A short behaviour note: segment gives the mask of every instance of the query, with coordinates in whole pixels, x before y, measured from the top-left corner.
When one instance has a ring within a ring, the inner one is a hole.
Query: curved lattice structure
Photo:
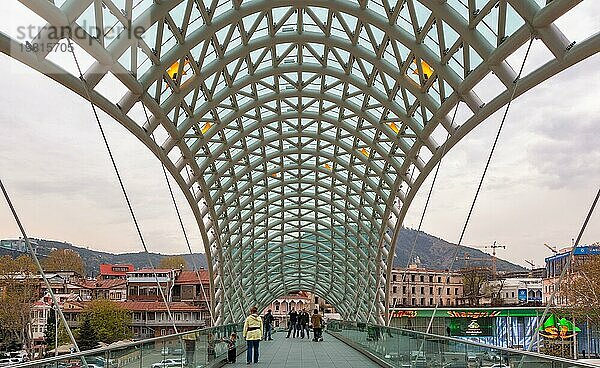
[[[213,281],[211,293],[219,322],[239,319],[249,304],[263,306],[278,296],[294,290],[311,290],[332,302],[346,319],[384,321],[389,270],[394,254],[394,245],[406,211],[420,186],[441,157],[468,132],[508,102],[516,79],[515,68],[505,60],[535,37],[553,58],[521,79],[515,97],[599,50],[598,35],[573,45],[552,22],[573,8],[578,1],[510,0],[101,0],[18,0],[49,23],[27,45],[2,34],[1,50],[46,74],[83,96],[87,95],[82,80],[67,72],[41,45],[52,37],[51,26],[86,31],[73,41],[96,61],[85,70],[84,80],[90,90],[90,99],[136,135],[165,165],[180,186],[192,208],[201,231]],[[490,77],[501,87],[495,98],[482,102],[473,89]],[[460,100],[466,108],[458,121],[452,123],[451,112]],[[110,37],[118,29],[124,33],[143,28],[142,37]],[[147,120],[139,111],[142,102],[153,115]],[[103,84],[112,86],[121,93],[102,93]],[[90,25],[105,29],[92,31]]]

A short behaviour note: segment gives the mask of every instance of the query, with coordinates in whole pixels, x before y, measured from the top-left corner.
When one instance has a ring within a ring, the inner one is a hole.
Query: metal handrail
[[[432,338],[459,343],[504,352],[509,354],[533,357],[561,363],[573,364],[579,367],[599,368],[600,365],[593,364],[588,362],[581,362],[576,360],[565,358],[552,356],[534,352],[503,347],[452,337],[437,335],[429,333],[401,328],[364,323],[367,326],[378,327],[382,329],[395,330],[408,335],[412,334]],[[363,322],[355,322],[334,320],[329,323],[343,323],[357,325],[355,324]]]
[[[215,326],[173,334],[124,343],[112,344],[108,346],[88,350],[74,353],[67,354],[25,362],[7,366],[7,368],[28,368],[70,359],[75,359],[88,356],[89,355],[98,355],[109,351],[134,347],[154,342],[159,342],[179,337],[186,335],[211,331],[212,330],[225,328],[231,326],[242,327],[241,323],[234,324],[231,324],[219,326]]]

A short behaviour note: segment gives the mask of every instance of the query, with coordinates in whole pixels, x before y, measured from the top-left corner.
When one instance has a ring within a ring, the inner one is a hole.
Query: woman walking
[[[247,364],[251,364],[252,362],[257,363],[259,356],[259,344],[263,334],[263,323],[261,318],[258,314],[257,306],[256,308],[255,306],[250,309],[250,315],[246,319],[244,325],[243,332],[243,336],[247,342]]]

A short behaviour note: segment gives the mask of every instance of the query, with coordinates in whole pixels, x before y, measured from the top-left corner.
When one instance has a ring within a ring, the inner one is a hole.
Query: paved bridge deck
[[[272,341],[261,341],[260,348],[259,363],[254,365],[258,367],[279,368],[313,368],[317,367],[358,368],[379,367],[363,354],[362,354],[328,334],[324,334],[324,341],[320,342],[314,342],[310,340],[297,338],[285,338],[285,334],[281,332],[275,334]],[[247,367],[246,362],[246,351],[238,356],[236,364],[229,364],[225,367],[238,366],[242,366]]]

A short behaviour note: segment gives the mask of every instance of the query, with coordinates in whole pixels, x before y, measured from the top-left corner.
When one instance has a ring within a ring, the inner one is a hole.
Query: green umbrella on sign
[[[556,326],[556,322],[555,317],[552,313],[546,320],[542,326],[540,326],[539,330],[542,331],[549,327],[553,327]]]
[[[581,332],[581,329],[577,327],[570,321],[563,317],[564,318],[561,318],[559,322],[560,326],[566,326],[568,331],[577,332]]]

